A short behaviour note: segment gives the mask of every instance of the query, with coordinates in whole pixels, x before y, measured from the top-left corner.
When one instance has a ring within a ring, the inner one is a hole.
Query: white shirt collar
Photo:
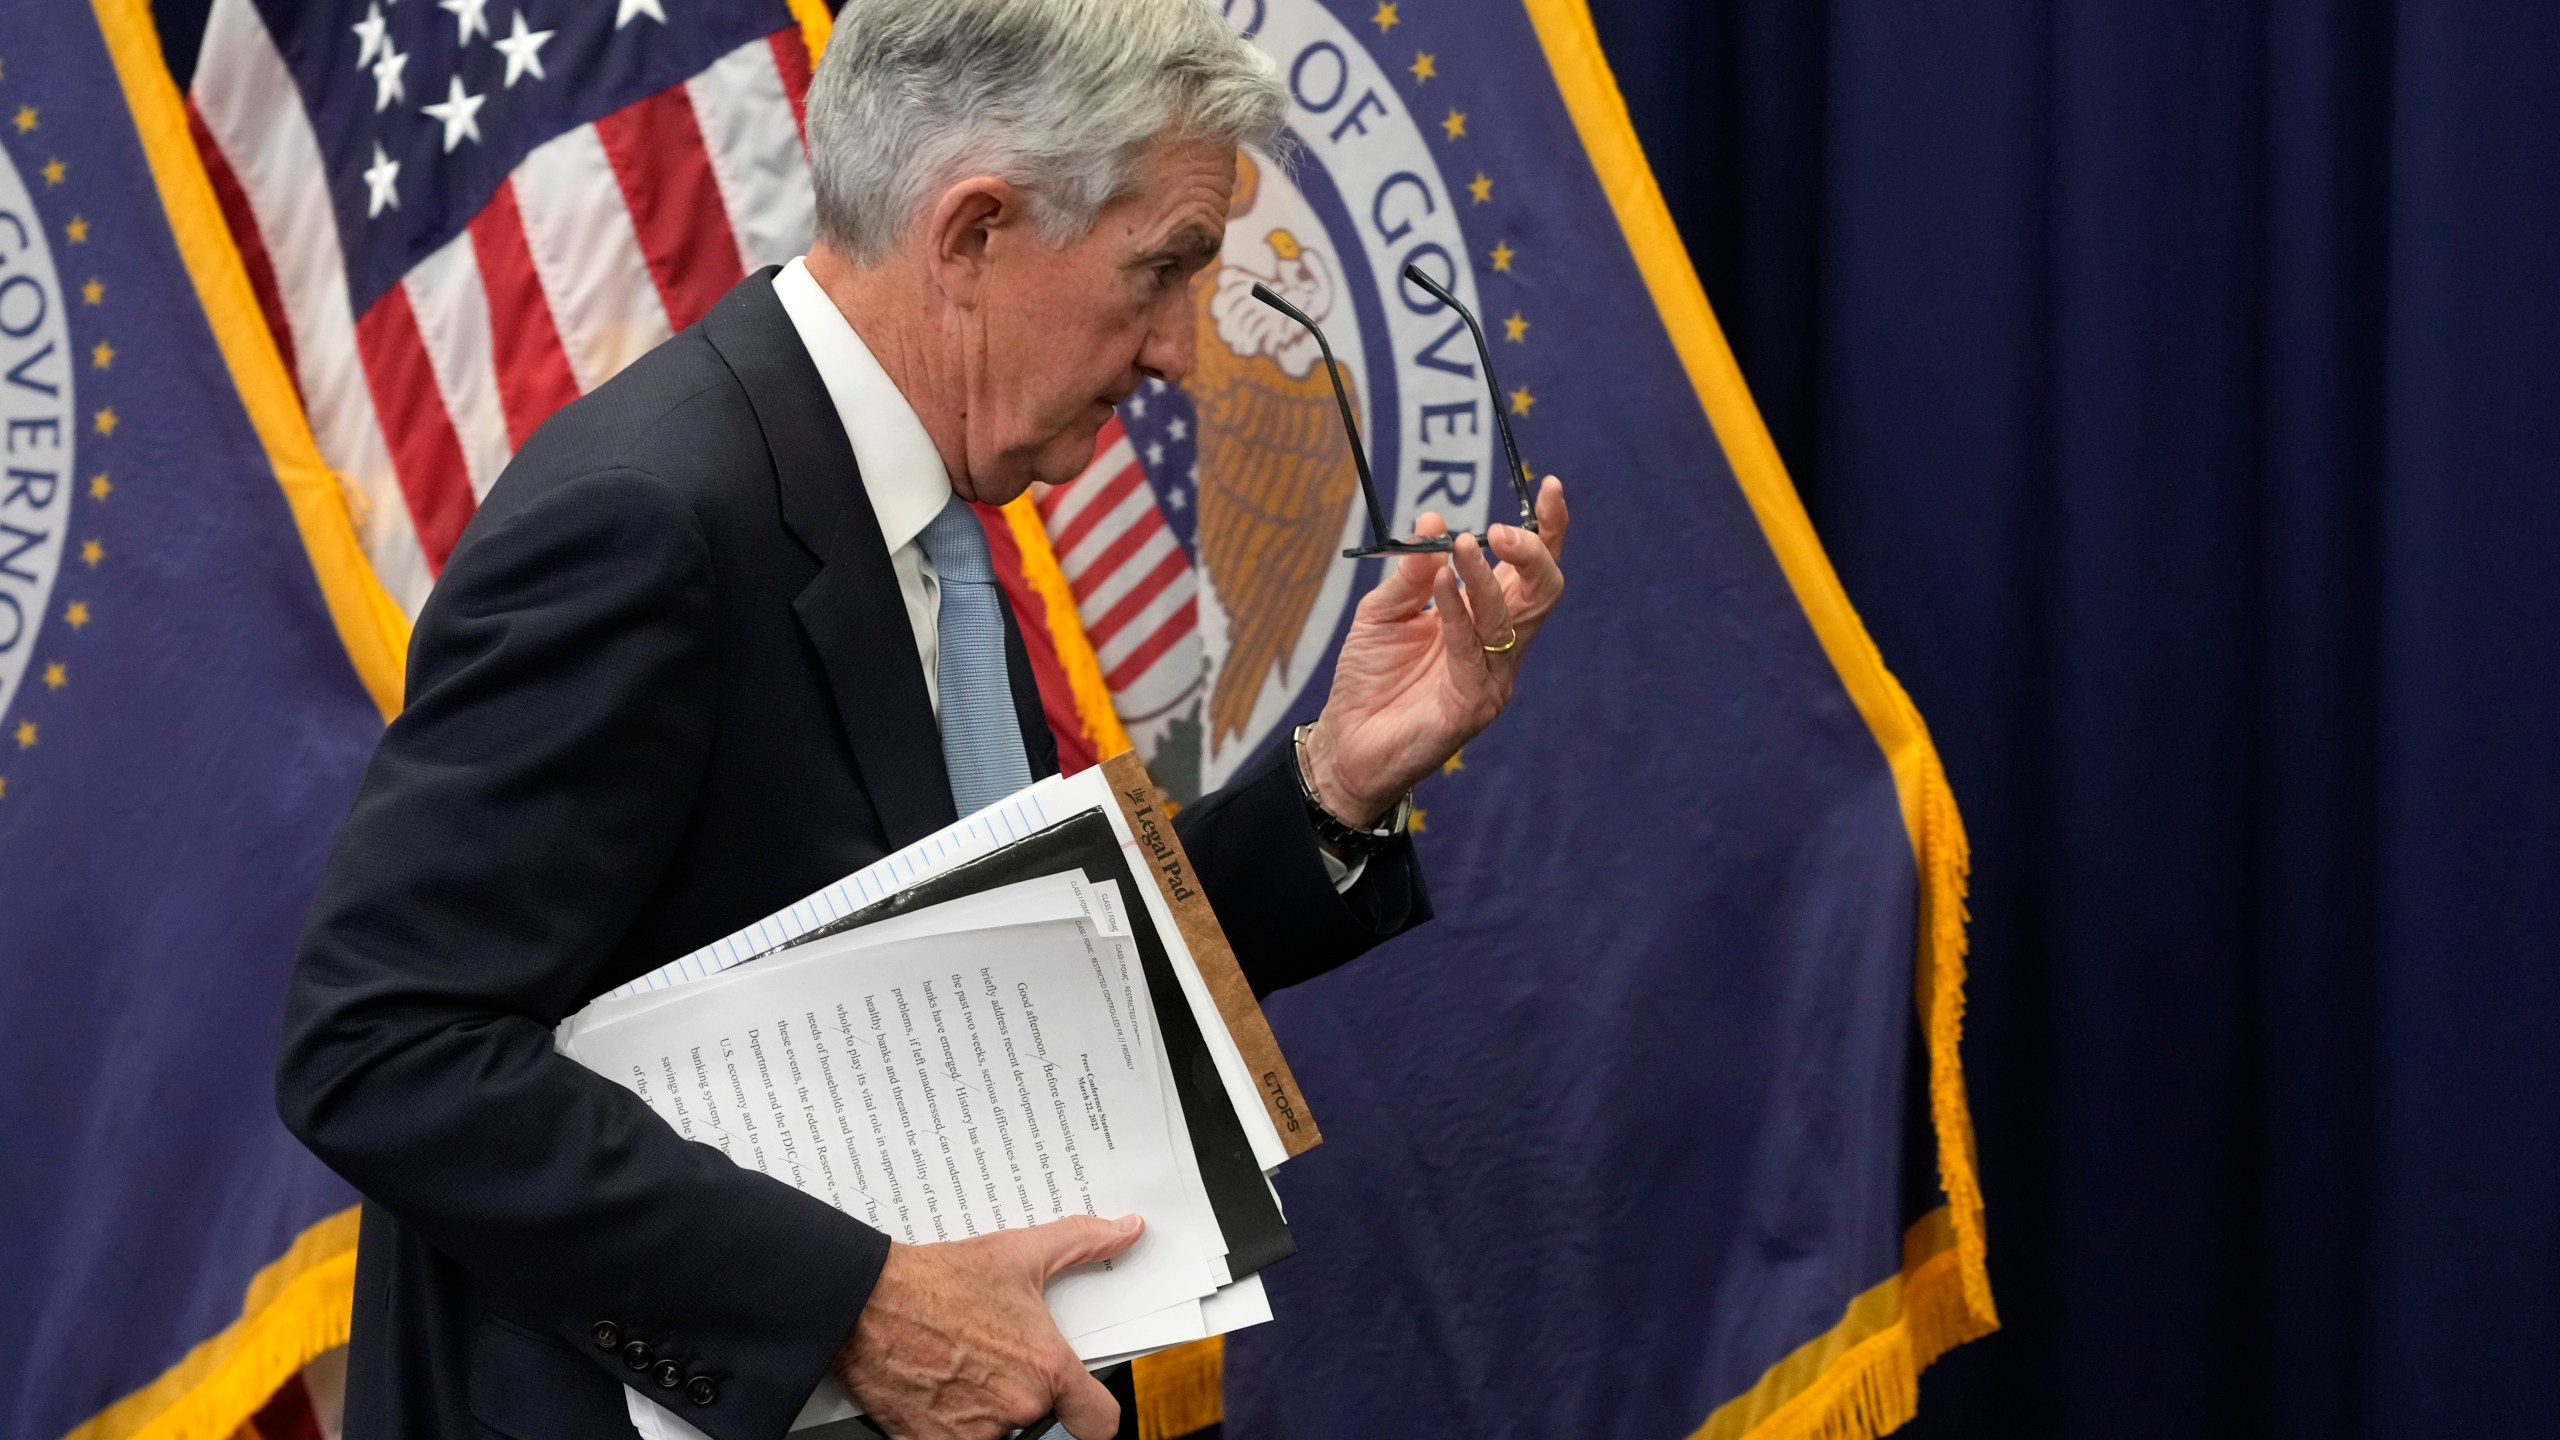
[[[773,287],[818,372],[844,428],[887,548],[894,554],[911,543],[951,500],[953,491],[940,454],[918,416],[854,328],[808,272],[804,258],[794,258],[774,277]]]

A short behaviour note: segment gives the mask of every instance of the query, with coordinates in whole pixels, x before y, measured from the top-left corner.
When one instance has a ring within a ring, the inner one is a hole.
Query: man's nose
[[[1143,372],[1168,384],[1179,384],[1186,378],[1195,358],[1195,326],[1191,307],[1184,305],[1163,307],[1151,326],[1138,358],[1139,367]]]

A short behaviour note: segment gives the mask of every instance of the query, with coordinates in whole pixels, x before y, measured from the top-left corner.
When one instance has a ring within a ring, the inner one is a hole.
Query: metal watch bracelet
[[[1299,724],[1292,732],[1293,770],[1312,825],[1319,839],[1332,848],[1341,860],[1361,860],[1381,852],[1408,828],[1412,811],[1412,793],[1408,789],[1382,824],[1372,830],[1354,827],[1330,812],[1317,796],[1307,772],[1304,742],[1312,722]]]

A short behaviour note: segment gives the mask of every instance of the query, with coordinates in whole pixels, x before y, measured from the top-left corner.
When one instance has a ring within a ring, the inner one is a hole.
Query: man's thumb
[[[1043,1285],[1058,1273],[1073,1266],[1109,1259],[1127,1250],[1143,1234],[1143,1217],[1133,1214],[1113,1221],[1086,1216],[1073,1216],[1029,1228],[1021,1232],[1026,1240],[1035,1242],[1032,1251],[1037,1275]]]

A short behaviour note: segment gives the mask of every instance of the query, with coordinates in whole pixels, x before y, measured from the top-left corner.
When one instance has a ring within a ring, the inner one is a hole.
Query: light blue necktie
[[[940,726],[948,775],[958,815],[966,816],[1033,783],[1008,676],[1000,595],[981,524],[966,503],[955,496],[917,537],[936,572],[939,586],[937,682]]]

